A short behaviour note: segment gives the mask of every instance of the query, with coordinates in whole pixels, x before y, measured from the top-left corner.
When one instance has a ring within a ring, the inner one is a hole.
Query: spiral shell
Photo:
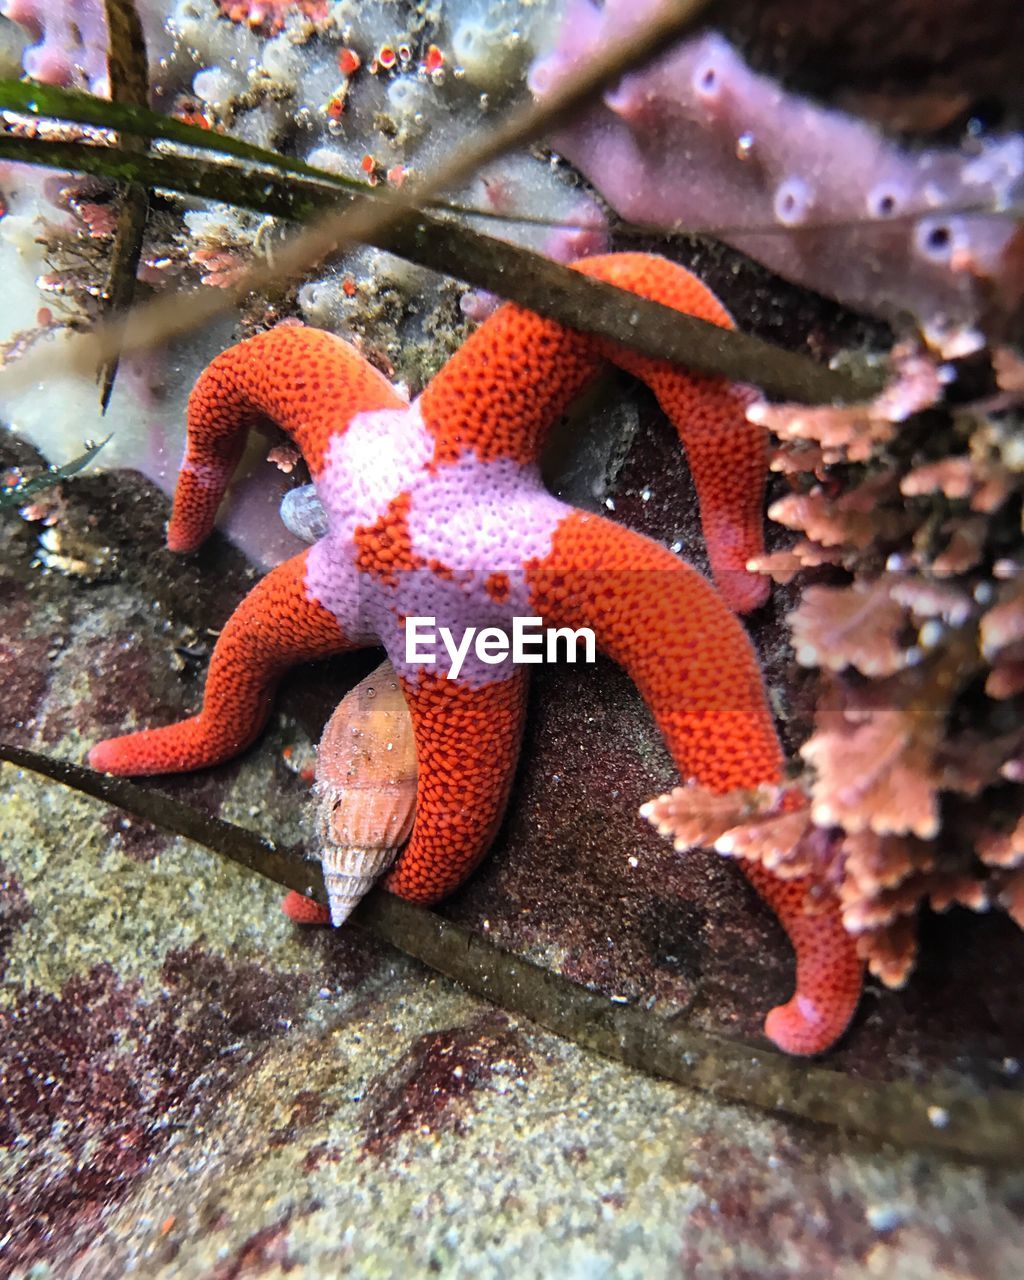
[[[316,800],[316,831],[333,925],[341,925],[377,878],[391,866],[411,829],[415,813],[417,764],[411,720],[397,676],[386,661],[347,694],[328,721],[318,747],[314,789]]]

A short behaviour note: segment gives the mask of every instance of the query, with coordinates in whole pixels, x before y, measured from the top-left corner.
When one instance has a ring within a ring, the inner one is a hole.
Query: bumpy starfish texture
[[[467,627],[496,626],[507,632],[515,616],[541,617],[548,626],[592,627],[600,649],[626,668],[650,708],[681,773],[719,791],[780,780],[782,758],[752,646],[730,609],[748,610],[764,600],[768,584],[744,567],[760,551],[767,440],[744,418],[749,392],[581,334],[508,304],[477,331],[410,405],[343,340],[321,331],[285,325],[234,346],[213,361],[198,382],[189,403],[188,442],[168,533],[170,548],[189,552],[208,536],[249,427],[269,417],[291,435],[307,460],[329,524],[327,534],[309,550],[276,568],[241,602],[222,632],[212,656],[202,711],[183,723],[100,742],[89,757],[95,768],[124,775],[184,771],[226,760],[251,743],[265,724],[277,678],[296,662],[381,643],[388,652],[410,707],[418,760],[417,814],[411,837],[383,884],[411,902],[433,903],[458,887],[486,853],[506,806],[519,749],[526,697],[525,668],[468,656],[456,680],[442,652],[434,665],[406,660],[405,619],[431,616],[459,637]],[[659,543],[560,502],[542,487],[537,462],[550,427],[609,359],[647,382],[677,429],[693,472],[716,590]],[[797,951],[797,992],[765,1025],[772,1039],[792,1053],[818,1053],[841,1034],[857,1002],[861,969],[831,899],[807,914],[808,885],[750,870],[747,876],[779,916]],[[576,269],[726,327],[733,323],[712,293],[683,268],[648,254],[620,254],[586,259]]]

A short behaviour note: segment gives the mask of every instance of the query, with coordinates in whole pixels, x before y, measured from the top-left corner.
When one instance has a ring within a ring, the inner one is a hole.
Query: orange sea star
[[[170,548],[189,552],[206,538],[251,424],[270,417],[290,434],[308,461],[329,529],[312,548],[272,571],[235,610],[214,648],[202,711],[184,723],[100,742],[89,756],[94,767],[123,775],[183,771],[226,760],[254,740],[267,718],[277,678],[295,662],[382,643],[399,675],[412,717],[418,760],[417,808],[411,839],[385,879],[385,888],[411,901],[433,903],[453,890],[472,872],[493,838],[508,799],[523,725],[527,676],[523,667],[470,655],[454,680],[455,663],[408,656],[405,619],[429,616],[461,640],[470,626],[509,629],[515,616],[539,616],[550,626],[593,628],[600,648],[629,671],[655,718],[680,772],[716,792],[780,781],[782,758],[752,646],[727,604],[744,611],[764,601],[768,583],[744,568],[762,550],[761,513],[766,467],[766,437],[745,419],[746,390],[586,336],[509,303],[484,324],[411,406],[345,342],[323,331],[285,325],[226,350],[203,374],[190,398],[187,446],[168,534]],[[568,507],[542,488],[537,463],[550,427],[607,359],[638,375],[653,389],[685,445],[696,485],[712,571],[718,590],[662,546],[603,518]],[[861,968],[830,897],[808,915],[806,881],[781,881],[752,865],[745,873],[783,922],[798,954],[797,992],[765,1025],[773,1040],[792,1053],[820,1052],[842,1032],[859,997]],[[712,293],[683,268],[648,254],[618,254],[586,259],[576,269],[726,327],[733,323]]]

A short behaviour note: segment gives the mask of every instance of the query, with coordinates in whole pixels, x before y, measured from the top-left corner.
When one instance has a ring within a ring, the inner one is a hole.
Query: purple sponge
[[[854,307],[891,318],[910,316],[939,334],[975,320],[988,282],[1007,284],[1006,253],[1016,224],[1006,212],[1024,173],[1024,140],[1016,134],[963,146],[908,150],[857,118],[798,97],[765,75],[754,73],[722,35],[708,31],[686,40],[643,70],[623,78],[601,101],[554,137],[553,146],[580,169],[620,215],[634,222],[679,230],[707,230],[786,277]],[[554,50],[531,68],[530,87],[542,99],[576,66],[649,19],[663,0],[607,0],[602,9],[590,0],[569,0]]]
[[[27,75],[41,82],[88,89],[99,96],[109,96],[107,61],[107,28],[102,0],[2,0],[0,13],[26,28],[37,42],[25,51],[23,65]]]

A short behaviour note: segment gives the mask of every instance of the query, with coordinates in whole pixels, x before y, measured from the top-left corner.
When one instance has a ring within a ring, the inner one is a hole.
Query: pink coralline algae
[[[653,802],[644,812],[680,848],[704,844],[785,878],[806,876],[835,887],[843,925],[872,972],[891,988],[904,984],[916,960],[918,918],[925,907],[942,912],[955,903],[979,912],[1000,907],[1024,928],[1024,735],[1020,696],[1024,691],[1024,616],[1020,532],[1024,474],[1014,362],[1000,361],[999,397],[967,405],[942,405],[944,371],[907,348],[894,352],[894,380],[872,403],[847,407],[753,404],[747,416],[779,440],[779,461],[794,490],[769,507],[770,518],[801,535],[793,546],[750,563],[784,581],[798,576],[805,589],[789,620],[796,663],[819,672],[812,724],[799,753],[808,769],[792,794],[766,787],[713,796],[691,785]],[[794,809],[780,802],[802,789],[809,803]]]
[[[722,35],[708,31],[685,41],[640,72],[625,76],[598,104],[555,135],[552,144],[590,179],[620,215],[639,223],[683,230],[707,229],[784,276],[860,309],[893,318],[908,315],[939,331],[973,321],[993,283],[1019,297],[1020,280],[1007,281],[1014,220],[1006,211],[1024,171],[1024,140],[1015,136],[911,152],[856,118],[791,94],[769,77],[753,72]],[[529,79],[535,95],[544,99],[578,66],[649,20],[663,0],[607,0],[602,9],[591,0],[570,0],[554,50],[534,65]]]

